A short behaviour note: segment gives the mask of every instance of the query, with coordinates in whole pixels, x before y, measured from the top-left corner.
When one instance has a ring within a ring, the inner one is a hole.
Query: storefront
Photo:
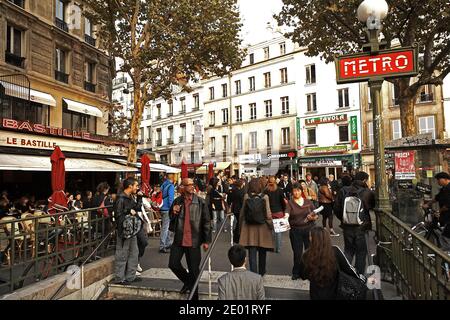
[[[269,175],[276,175],[278,176],[282,174],[292,175],[295,177],[298,175],[297,150],[287,150],[289,151],[284,151],[277,153],[268,154],[266,159],[270,160],[270,164],[264,166],[264,174]]]

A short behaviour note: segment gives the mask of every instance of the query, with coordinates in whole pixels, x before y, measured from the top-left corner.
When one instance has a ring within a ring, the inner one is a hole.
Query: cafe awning
[[[4,154],[0,154],[0,170],[25,171],[51,171],[50,157],[38,156]],[[65,168],[67,172],[138,172],[137,168],[121,165],[108,160],[94,159],[67,158],[65,161]]]
[[[176,174],[181,172],[181,169],[176,168],[162,164],[154,163],[150,163],[150,171],[153,172],[160,172],[171,173]],[[127,161],[122,159],[117,159],[109,158],[109,160],[125,165],[127,164]],[[140,168],[141,167],[141,163],[139,162],[137,163],[133,163],[130,165],[136,168]]]
[[[56,105],[56,100],[50,94],[39,91],[30,88],[30,101],[38,103],[55,107]],[[0,81],[0,85],[2,85],[5,89],[5,94],[11,96],[22,99],[24,98],[24,92],[28,92],[28,88],[23,87],[15,84],[4,81]]]
[[[214,169],[214,171],[224,170],[228,168],[231,164],[231,162],[216,162],[216,166],[212,169]],[[209,163],[203,163],[203,165],[196,170],[196,174],[207,174],[208,170],[208,167]]]
[[[101,110],[96,107],[82,103],[78,102],[66,98],[62,98],[67,105],[68,110],[69,110],[80,113],[91,115],[97,117],[103,117],[103,114]]]

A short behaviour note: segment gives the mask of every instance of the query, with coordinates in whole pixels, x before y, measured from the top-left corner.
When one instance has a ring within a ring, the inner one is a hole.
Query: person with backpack
[[[287,201],[284,196],[284,192],[277,185],[275,176],[271,176],[268,180],[268,186],[265,192],[269,198],[270,208],[272,215],[272,219],[279,219],[284,217],[285,213],[284,214]],[[275,243],[275,252],[280,254],[282,243],[282,233],[274,233]]]
[[[240,214],[240,235],[239,244],[247,248],[249,252],[249,261],[250,271],[258,273],[263,277],[266,272],[266,252],[274,249],[274,241],[272,235],[273,225],[270,207],[269,197],[263,193],[263,186],[259,178],[253,178],[248,185],[248,193],[244,196],[243,205]]]
[[[339,191],[334,207],[334,212],[336,216],[341,222],[341,227],[343,231],[344,241],[344,252],[348,260],[352,262],[355,256],[355,265],[356,271],[360,274],[364,274],[366,265],[367,245],[366,234],[372,227],[370,215],[369,211],[375,207],[375,193],[368,188],[367,183],[369,176],[366,172],[360,171],[355,176],[351,185],[352,186],[344,187]]]
[[[302,186],[298,183],[293,186],[293,198],[287,202],[285,213],[289,219],[290,228],[289,233],[293,255],[292,281],[300,278],[300,264],[302,255],[304,250],[308,249],[309,245],[309,235],[310,231],[314,225],[319,216],[314,211],[315,208],[312,201],[303,197]]]
[[[239,233],[240,228],[239,223],[240,212],[242,208],[243,204],[243,200],[246,193],[244,189],[245,183],[245,179],[238,179],[234,184],[234,190],[231,194],[230,198],[230,209],[234,216],[233,237],[233,241],[235,244],[239,243],[240,234]]]
[[[171,240],[169,230],[170,219],[169,216],[169,211],[173,203],[175,195],[175,188],[172,182],[174,176],[170,174],[165,174],[165,181],[162,183],[161,188],[162,196],[163,200],[163,204],[160,210],[161,214],[161,227],[160,238],[159,253],[168,253],[171,245]]]
[[[117,200],[114,205],[114,212],[117,229],[117,233],[115,257],[115,279],[114,283],[119,284],[129,283],[139,281],[142,279],[136,277],[136,273],[138,264],[138,247],[136,234],[141,230],[142,223],[137,214],[140,209],[138,204],[134,198],[138,190],[138,181],[131,177],[123,180],[123,192],[119,195]]]

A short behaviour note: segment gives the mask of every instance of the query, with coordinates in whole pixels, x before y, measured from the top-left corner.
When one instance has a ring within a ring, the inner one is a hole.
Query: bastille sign
[[[338,84],[353,82],[364,82],[376,77],[381,77],[385,79],[417,75],[418,71],[418,52],[416,47],[402,47],[394,49],[381,50],[376,54],[372,54],[368,52],[337,56],[335,60],[336,74],[336,80]]]

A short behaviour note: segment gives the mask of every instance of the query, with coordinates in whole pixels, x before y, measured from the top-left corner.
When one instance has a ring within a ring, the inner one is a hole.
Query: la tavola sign
[[[329,123],[340,122],[347,121],[347,114],[341,114],[337,115],[324,116],[320,117],[310,118],[305,119],[305,124],[308,125],[322,124]]]

